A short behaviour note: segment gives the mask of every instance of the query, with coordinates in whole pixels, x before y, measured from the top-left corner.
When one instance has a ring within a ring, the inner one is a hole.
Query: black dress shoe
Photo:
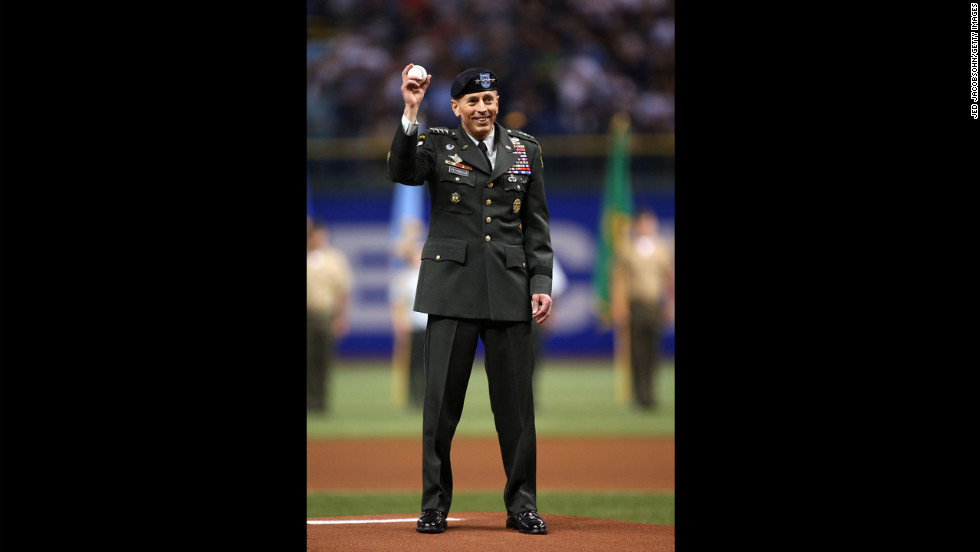
[[[433,509],[427,509],[422,511],[421,515],[417,523],[416,531],[422,533],[441,533],[447,528],[446,516],[443,512]]]
[[[535,510],[529,510],[524,512],[509,515],[506,522],[507,529],[517,529],[520,533],[531,534],[547,534],[546,523],[540,518]]]

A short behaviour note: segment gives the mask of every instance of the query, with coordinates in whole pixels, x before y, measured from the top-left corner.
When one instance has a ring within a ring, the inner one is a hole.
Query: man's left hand
[[[549,294],[540,293],[532,294],[532,319],[539,325],[543,323],[550,315],[552,304],[552,299]]]

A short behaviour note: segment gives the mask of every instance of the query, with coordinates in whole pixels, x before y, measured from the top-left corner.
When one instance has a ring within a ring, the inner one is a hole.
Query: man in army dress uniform
[[[458,128],[433,127],[418,136],[417,114],[432,77],[419,81],[407,76],[411,63],[402,72],[403,116],[388,154],[387,175],[393,182],[416,186],[428,182],[431,205],[429,229],[423,248],[414,311],[428,313],[425,347],[426,385],[423,408],[423,477],[422,512],[415,530],[425,533],[443,533],[451,506],[453,486],[449,448],[461,415],[478,339],[484,344],[490,400],[507,480],[503,495],[508,516],[504,526],[529,534],[546,534],[546,524],[536,512],[536,440],[532,390],[533,365],[531,323],[541,324],[550,316],[553,257],[540,147],[535,138],[521,131],[505,129],[495,121],[499,108],[496,74],[485,68],[470,68],[459,74],[451,86],[451,107],[461,121]]]

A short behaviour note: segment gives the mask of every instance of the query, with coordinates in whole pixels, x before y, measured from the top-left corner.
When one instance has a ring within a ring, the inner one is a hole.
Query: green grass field
[[[640,411],[616,400],[615,383],[611,362],[552,358],[542,366],[535,380],[537,437],[564,436],[674,436],[674,394],[675,368],[672,360],[666,360],[659,371],[656,385],[658,408],[650,412]],[[390,365],[385,361],[341,361],[331,376],[330,410],[327,414],[307,416],[307,436],[311,439],[416,437],[421,433],[421,412],[393,404]],[[552,492],[538,491],[538,506],[542,514],[570,515],[674,525],[674,493]],[[420,493],[346,492],[307,493],[307,516],[318,517],[414,512],[419,509]],[[482,358],[478,359],[471,375],[463,414],[456,436],[495,437]],[[458,492],[454,494],[453,511],[496,511],[501,509],[501,492]]]
[[[539,437],[556,436],[672,436],[674,432],[674,363],[669,360],[664,362],[658,374],[656,387],[659,408],[649,412],[637,410],[616,402],[611,362],[552,359],[543,366],[535,380],[535,408],[536,430]],[[331,411],[324,415],[307,416],[307,438],[370,438],[419,436],[421,431],[421,412],[393,405],[390,365],[384,362],[342,362],[332,375],[330,397]],[[495,432],[489,403],[487,379],[481,360],[474,365],[467,391],[463,415],[457,430],[457,436],[494,436]]]

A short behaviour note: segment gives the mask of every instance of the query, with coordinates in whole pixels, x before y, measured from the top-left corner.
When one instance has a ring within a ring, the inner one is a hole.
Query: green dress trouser
[[[438,509],[448,514],[451,508],[453,485],[450,455],[451,443],[462,413],[466,391],[474,360],[478,339],[483,342],[490,403],[494,418],[506,480],[503,496],[508,515],[536,508],[536,441],[532,387],[533,365],[530,321],[518,322],[500,322],[453,318],[429,315],[425,346],[425,367],[426,385],[423,409],[423,478],[422,509]]]

